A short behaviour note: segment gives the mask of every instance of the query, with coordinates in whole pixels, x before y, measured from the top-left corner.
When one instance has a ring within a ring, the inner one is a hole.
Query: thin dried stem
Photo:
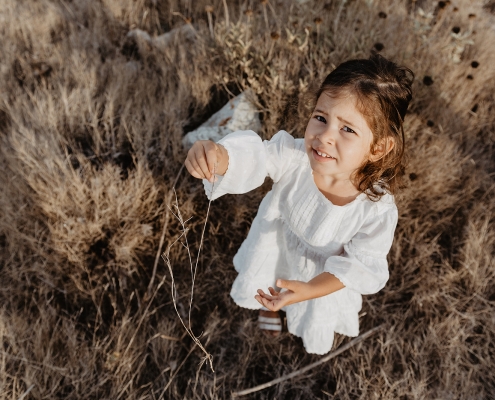
[[[267,31],[269,31],[269,23],[268,18],[266,5],[266,1],[262,1],[263,10],[264,18],[266,26]]]
[[[196,278],[198,264],[202,247],[203,246],[204,236],[209,215],[213,194],[214,186],[214,182],[211,190],[211,194],[207,209],[207,211],[200,240],[200,242],[196,259],[195,267],[194,268],[194,272],[192,276],[192,282],[191,295],[189,307],[189,323],[191,327],[190,319],[191,317],[191,312],[194,293],[195,278]],[[215,172],[215,167],[214,170]]]
[[[226,28],[228,29],[230,24],[229,17],[229,13],[227,4],[226,0],[223,0],[223,2],[225,13]]]
[[[19,398],[18,400],[23,400],[32,390],[35,386],[33,383]]]
[[[167,389],[169,388],[173,381],[175,377],[178,373],[189,357],[192,353],[193,349],[194,351],[195,346],[192,346],[185,358],[182,360],[181,364],[177,367],[167,384],[162,391],[162,392],[158,400],[160,400],[164,398],[164,395]]]
[[[210,210],[214,188],[214,183],[211,190],[211,196],[208,205],[197,254],[196,260],[193,267],[193,263],[190,248],[187,238],[187,233],[188,229],[180,211],[178,200],[174,185],[173,191],[175,198],[175,205],[176,213],[172,212],[179,222],[182,228],[182,234],[168,247],[166,252],[162,256],[169,270],[171,277],[172,299],[174,307],[179,319],[187,333],[205,355],[200,364],[200,369],[205,361],[209,362],[210,367],[213,371],[212,355],[207,351],[197,336],[193,333],[192,328],[191,319],[192,305],[194,297],[194,292],[195,280],[205,232]],[[170,249],[182,238],[184,238],[184,243],[181,242],[186,249],[191,269],[191,276],[192,280],[188,314],[188,324],[185,323],[177,307],[177,295],[175,281],[169,255],[170,253]]]
[[[169,220],[169,213],[171,209],[167,208],[165,216],[164,223],[159,243],[159,247],[155,259],[152,274],[148,287],[147,293],[149,299],[151,292],[156,274],[159,259],[162,252],[163,245],[168,226]],[[173,185],[174,191],[180,175],[184,168],[184,163],[180,169],[174,181]],[[173,192],[170,192],[167,201],[167,205],[172,199]]]
[[[212,14],[212,8],[210,7],[211,8],[207,8],[206,13],[207,11],[208,23],[208,24],[210,32],[211,37],[214,39],[215,36],[214,35],[213,23]]]
[[[196,30],[192,24],[192,22],[190,18],[186,17],[181,13],[180,12],[172,11],[172,15],[178,16],[182,18],[185,24],[188,25],[196,36],[196,37],[200,37],[199,36]]]
[[[314,368],[334,358],[352,347],[366,339],[384,327],[384,325],[380,325],[376,327],[357,337],[335,351],[321,358],[321,359],[298,370],[286,375],[255,387],[237,392],[233,392],[232,395],[233,398],[242,396],[262,390],[277,384],[301,375]]]
[[[338,27],[340,19],[341,14],[347,2],[347,0],[341,0],[341,3],[338,9],[337,14],[334,21],[334,32],[337,32]]]

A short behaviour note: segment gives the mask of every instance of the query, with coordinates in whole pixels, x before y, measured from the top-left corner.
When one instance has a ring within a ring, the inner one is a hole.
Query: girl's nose
[[[317,135],[319,139],[322,143],[327,143],[332,144],[335,142],[337,130],[338,128],[327,125],[327,128],[323,131]]]

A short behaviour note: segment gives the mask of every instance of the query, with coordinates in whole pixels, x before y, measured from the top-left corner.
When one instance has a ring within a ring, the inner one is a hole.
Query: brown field
[[[3,0],[0,9],[0,166],[0,399],[219,399],[302,368],[321,357],[305,353],[301,340],[285,332],[274,341],[259,335],[254,312],[236,307],[228,295],[236,272],[230,264],[270,183],[246,195],[226,196],[212,203],[203,251],[199,261],[192,312],[192,328],[213,358],[214,373],[206,363],[199,369],[204,354],[187,335],[173,307],[170,273],[160,258],[152,279],[163,230],[163,251],[181,234],[180,225],[167,209],[176,177],[179,205],[188,222],[190,247],[196,252],[208,204],[200,182],[179,171],[186,154],[180,145],[183,134],[197,127],[235,95],[250,86],[258,95],[262,124],[261,137],[269,138],[282,128],[301,138],[307,121],[306,93],[339,63],[349,58],[366,57],[374,49],[415,71],[414,97],[406,122],[408,165],[405,188],[397,199],[400,217],[389,259],[391,278],[381,293],[364,297],[360,332],[385,324],[382,330],[341,355],[304,375],[246,397],[255,399],[495,399],[495,165],[495,2],[474,0],[430,1],[331,0],[300,4],[295,1],[228,1],[228,24],[223,1],[101,0]],[[170,254],[176,282],[179,314],[186,315],[192,283],[186,250],[178,243]],[[138,27],[155,37],[192,21],[190,33],[179,31],[162,47],[126,37],[127,32]],[[336,336],[335,349],[350,341],[348,337]],[[212,5],[212,38],[205,6]]]

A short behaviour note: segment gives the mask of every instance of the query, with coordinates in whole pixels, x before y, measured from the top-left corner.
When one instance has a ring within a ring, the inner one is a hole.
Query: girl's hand
[[[287,290],[278,292],[274,288],[270,287],[269,288],[270,295],[266,293],[262,290],[258,289],[258,295],[255,296],[256,300],[263,306],[272,311],[279,311],[282,307],[302,301],[306,300],[311,298],[311,284],[305,282],[294,280],[286,280],[278,279],[276,283],[277,286]]]
[[[226,150],[223,146],[212,141],[207,140],[205,141],[199,141],[195,142],[189,151],[185,162],[185,166],[191,175],[199,179],[206,179],[213,183],[215,174],[224,175],[228,167],[229,156]]]
[[[278,279],[276,285],[281,288],[287,290],[279,292],[269,286],[270,295],[263,292],[263,290],[259,289],[255,299],[263,306],[272,311],[277,311],[287,305],[324,296],[332,293],[345,287],[342,282],[332,274],[327,272],[323,272],[308,282],[304,282],[296,280],[286,280]]]

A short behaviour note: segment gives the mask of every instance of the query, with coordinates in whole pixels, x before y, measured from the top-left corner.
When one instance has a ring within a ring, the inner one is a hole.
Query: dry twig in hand
[[[208,361],[213,372],[212,356],[205,348],[197,336],[195,336],[192,330],[191,319],[192,301],[193,303],[195,279],[201,250],[202,246],[212,200],[209,201],[206,215],[201,236],[196,259],[194,266],[193,263],[190,249],[187,238],[187,232],[188,230],[185,225],[187,222],[183,218],[179,208],[177,196],[174,185],[173,192],[175,196],[175,212],[171,210],[172,214],[177,218],[182,228],[182,234],[169,246],[167,250],[162,256],[169,270],[171,276],[172,298],[175,310],[183,326],[188,334],[205,355],[200,364],[200,369],[204,362]],[[177,297],[175,281],[169,256],[170,249],[182,238],[184,238],[184,243],[181,242],[187,251],[191,269],[191,276],[192,280],[191,291],[188,314],[188,324],[186,325],[179,312],[177,306]],[[214,183],[211,190],[211,195],[213,197]]]
[[[170,209],[167,208],[164,220],[164,223],[160,239],[159,246],[155,259],[151,278],[148,287],[147,295],[148,293],[148,298],[150,298],[155,277],[156,277],[156,273],[159,259],[161,254],[165,236],[168,226]],[[175,187],[180,176],[184,168],[184,163],[180,169],[174,181],[173,186],[175,193]],[[167,204],[171,202],[173,193],[171,192],[167,200]]]

